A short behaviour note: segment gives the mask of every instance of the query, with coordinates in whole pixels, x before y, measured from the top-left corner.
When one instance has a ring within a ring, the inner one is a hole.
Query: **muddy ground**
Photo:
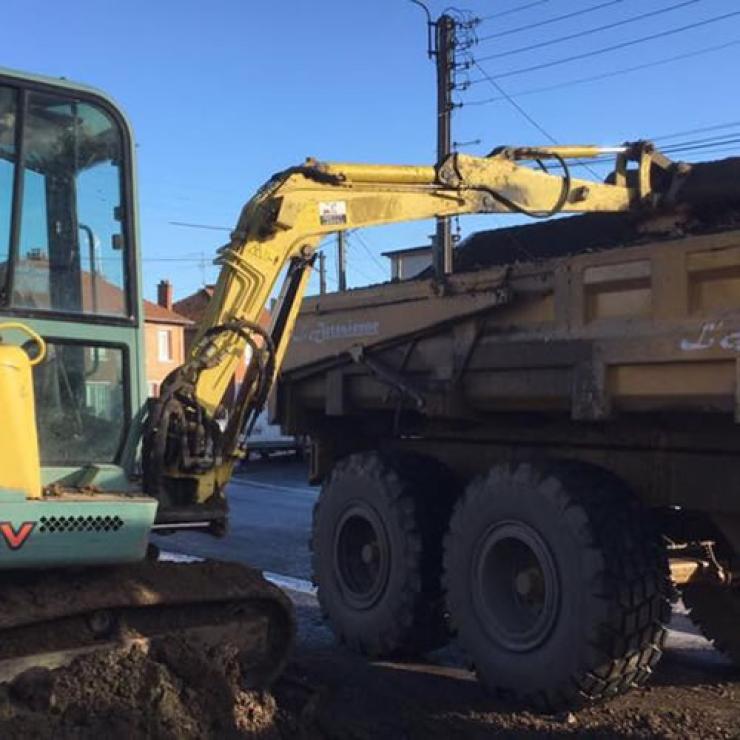
[[[454,648],[432,655],[426,663],[366,662],[314,635],[320,617],[310,597],[296,597],[301,640],[286,672],[270,694],[243,690],[237,660],[227,647],[203,649],[171,639],[155,643],[147,650],[137,648],[79,658],[75,664],[53,672],[37,669],[18,677],[13,683],[0,686],[0,738],[177,738],[304,738],[308,740],[419,739],[558,736],[579,737],[674,737],[725,738],[740,737],[740,673],[718,657],[708,662],[677,649],[667,653],[651,686],[597,707],[553,717],[539,716],[497,704],[484,694]]]

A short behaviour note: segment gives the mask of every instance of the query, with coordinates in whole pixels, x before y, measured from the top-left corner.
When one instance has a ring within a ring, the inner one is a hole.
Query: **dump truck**
[[[306,298],[275,394],[273,414],[287,432],[312,439],[311,477],[323,485],[314,513],[311,543],[314,580],[322,610],[341,642],[370,656],[414,654],[442,646],[455,634],[488,690],[547,711],[581,705],[645,682],[661,656],[672,601],[680,593],[693,619],[716,645],[740,665],[740,197],[740,159],[679,166],[670,210],[584,215],[475,233],[455,248],[454,273],[440,278],[428,271],[416,278]]]
[[[287,427],[308,427],[317,442],[316,473],[328,480],[315,518],[314,557],[321,602],[348,643],[374,654],[420,649],[444,639],[446,610],[488,685],[553,705],[600,698],[645,681],[659,653],[669,601],[665,535],[682,554],[686,579],[710,596],[693,599],[709,625],[715,622],[711,599],[736,607],[733,579],[733,426],[724,412],[734,391],[733,316],[717,318],[718,295],[734,296],[733,250],[690,250],[681,273],[673,260],[642,256],[583,268],[510,266],[455,276],[444,285],[421,283],[380,289],[338,332],[322,325],[318,337],[353,339],[347,354],[289,368],[279,395]],[[572,213],[630,213],[648,229],[668,223],[678,230],[691,217],[685,206],[699,171],[677,165],[644,140],[616,147],[614,173],[603,182],[575,177],[569,164],[605,154],[595,146],[499,147],[483,158],[456,154],[431,166],[307,162],[276,173],[244,206],[227,243],[215,251],[220,276],[186,359],[162,382],[158,399],[145,403],[142,295],[133,131],[117,104],[99,91],[74,83],[0,69],[0,533],[0,681],[34,665],[58,666],[85,652],[172,635],[235,646],[248,684],[263,688],[278,676],[293,644],[294,622],[289,599],[258,572],[235,563],[162,563],[150,557],[149,536],[183,530],[221,537],[228,527],[228,482],[249,449],[248,438],[281,370],[319,245],[326,235],[351,228],[465,214],[523,213],[537,218]],[[678,315],[682,284],[687,311],[712,317],[699,327],[693,314],[675,329],[689,345],[674,348],[668,326]],[[693,507],[689,483],[712,471],[722,490],[702,482],[702,507]],[[675,421],[674,404],[687,404],[684,418],[702,426],[698,436]],[[638,500],[640,495],[666,519],[655,531]],[[244,357],[248,367],[235,398],[228,391]],[[389,317],[397,332],[364,347],[353,340],[387,333]],[[259,322],[266,303],[280,290],[268,328]],[[644,465],[652,470],[648,490],[639,489]],[[706,529],[690,529],[686,511],[696,515]],[[507,457],[520,460],[514,468],[495,463]]]

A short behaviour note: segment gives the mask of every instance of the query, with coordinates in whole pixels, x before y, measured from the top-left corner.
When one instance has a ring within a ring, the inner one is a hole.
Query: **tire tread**
[[[648,680],[662,653],[670,609],[671,588],[665,551],[646,511],[642,509],[619,480],[598,468],[577,463],[551,464],[540,468],[525,462],[513,469],[509,466],[497,466],[473,483],[455,508],[445,546],[444,586],[449,595],[453,586],[452,562],[449,554],[455,538],[464,537],[464,520],[480,507],[485,499],[513,478],[536,486],[538,494],[552,500],[570,523],[584,549],[584,559],[592,573],[589,579],[594,588],[593,597],[604,600],[609,615],[607,623],[600,626],[597,638],[590,641],[590,664],[584,666],[563,685],[533,692],[504,689],[499,686],[487,686],[493,693],[513,696],[516,702],[545,711],[577,708],[621,693]],[[455,617],[456,605],[452,602],[450,609],[453,629],[458,630],[461,622]],[[466,645],[465,636],[460,634],[462,646],[472,652],[473,645]]]
[[[437,511],[440,496],[424,494],[425,487],[434,483],[434,472],[440,473],[435,461],[409,454],[385,454],[370,452],[353,454],[339,461],[334,467],[314,507],[312,533],[309,543],[311,554],[314,585],[318,586],[318,598],[321,611],[339,640],[355,651],[373,657],[407,655],[416,655],[446,644],[449,634],[444,617],[444,603],[440,580],[442,531],[446,525],[446,518],[442,524]],[[340,620],[334,618],[323,594],[322,585],[317,578],[320,543],[317,538],[318,524],[324,502],[334,487],[342,485],[342,478],[353,475],[369,476],[374,479],[376,495],[385,497],[388,508],[403,534],[403,585],[398,597],[387,602],[391,612],[391,627],[362,635],[350,634]]]

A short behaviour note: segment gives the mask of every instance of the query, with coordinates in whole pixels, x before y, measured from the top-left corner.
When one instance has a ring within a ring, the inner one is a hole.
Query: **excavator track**
[[[209,561],[190,563],[145,561],[137,564],[74,570],[52,570],[41,573],[30,571],[2,574],[2,600],[0,604],[0,681],[7,681],[31,667],[59,668],[82,654],[134,644],[146,646],[157,639],[175,637],[196,641],[207,646],[228,643],[238,652],[242,675],[248,688],[265,688],[281,673],[293,643],[295,627],[292,605],[287,596],[264,578],[259,571],[237,563]]]

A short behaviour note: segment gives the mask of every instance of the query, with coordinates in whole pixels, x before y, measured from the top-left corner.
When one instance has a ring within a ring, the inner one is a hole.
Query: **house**
[[[432,265],[432,245],[421,246],[395,250],[382,253],[382,256],[389,258],[391,263],[391,280],[402,280],[412,278],[418,275]]]
[[[190,324],[185,329],[185,352],[189,351],[191,345],[197,331],[197,326],[204,316],[208,304],[213,296],[215,288],[214,283],[204,286],[194,293],[174,303],[173,308],[176,313],[190,319]],[[237,368],[235,375],[236,387],[240,385],[244,377],[249,354],[245,353]],[[270,322],[270,313],[264,308],[258,321],[262,327],[267,328]]]
[[[157,287],[157,304],[144,299],[146,376],[149,396],[157,396],[162,382],[171,371],[184,362],[186,354],[186,332],[193,329],[193,321],[173,309],[173,285],[167,280],[161,280]]]
[[[64,283],[66,275],[59,266],[51,264],[47,254],[40,249],[29,250],[24,258],[17,263],[15,274],[14,303],[19,306],[46,309],[64,307],[69,304],[59,303],[69,294],[74,300],[71,305],[77,305],[86,312],[115,316],[125,316],[128,310],[126,296],[115,277],[107,276],[98,269],[71,272],[66,285],[69,292],[61,295],[50,290],[53,278],[58,286]],[[169,281],[163,280],[159,283],[157,304],[144,299],[144,325],[147,384],[149,395],[157,395],[161,383],[170,372],[185,360],[184,330],[193,322],[173,310],[173,288]],[[89,348],[86,369],[86,403],[107,419],[113,412],[115,394],[112,389],[120,383],[121,368],[119,355],[103,347]]]
[[[294,451],[301,456],[308,445],[306,439],[283,434],[278,425],[270,424],[268,411],[265,407],[257,418],[249,438],[249,450],[266,459],[273,452]],[[194,293],[174,303],[173,307],[175,311],[191,320],[191,325],[184,327],[186,351],[188,351],[197,332],[197,326],[205,314],[206,309],[214,294],[215,285],[211,284],[204,286]],[[225,395],[225,404],[228,408],[244,378],[251,352],[248,346],[237,367],[234,378]],[[263,307],[258,322],[264,329],[268,329],[271,319],[271,313]],[[258,337],[254,340],[260,345],[262,340]]]
[[[189,319],[191,323],[185,330],[185,342],[186,352],[190,349],[197,330],[197,324],[202,320],[207,306],[214,293],[215,285],[209,284],[204,286],[194,293],[174,302],[173,309],[179,314]]]

